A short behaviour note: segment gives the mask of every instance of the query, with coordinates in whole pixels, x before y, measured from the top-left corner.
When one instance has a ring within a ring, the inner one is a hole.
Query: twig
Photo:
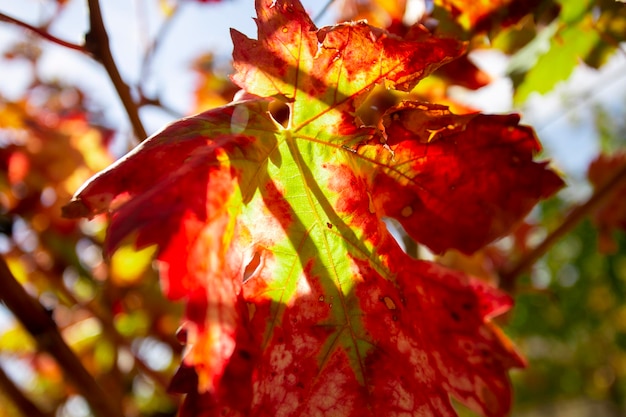
[[[67,379],[91,406],[92,412],[99,417],[109,417],[122,416],[121,405],[115,404],[96,382],[61,336],[57,326],[41,304],[30,296],[17,281],[9,269],[4,259],[0,256],[0,298],[37,342],[39,349],[47,352],[57,361],[64,372]]]
[[[176,18],[179,14],[180,7],[178,3],[174,4],[174,5],[171,13],[160,27],[152,42],[146,47],[141,66],[141,80],[147,80],[149,76],[148,70],[151,66],[158,49],[160,46],[162,41],[171,29]]]
[[[119,347],[127,348],[132,353],[135,365],[137,369],[145,374],[161,387],[165,391],[169,384],[168,378],[151,368],[139,357],[132,351],[131,344],[126,338],[119,333],[113,324],[113,319],[104,312],[100,305],[92,301],[86,304],[81,304],[71,291],[70,292],[61,281],[55,279],[54,283],[58,291],[74,306],[81,306],[91,313],[93,317],[99,321],[103,328],[103,332],[109,339]]]
[[[329,9],[332,4],[333,4],[335,0],[328,0],[327,2],[317,15],[314,17],[313,22],[315,22],[317,24],[321,18],[322,18]]]
[[[55,43],[61,46],[74,50],[87,54],[91,54],[84,46],[68,42],[54,36],[49,33],[45,30],[31,25],[27,23],[12,17],[0,12],[0,21],[3,21],[14,24],[18,26],[26,29],[51,42]]]
[[[0,21],[5,21],[29,30],[45,39],[64,47],[81,52],[90,56],[100,62],[105,68],[120,98],[132,125],[134,133],[139,140],[145,139],[147,134],[139,117],[138,107],[134,102],[128,86],[123,80],[113,59],[110,49],[108,35],[104,26],[98,0],[89,0],[90,20],[90,30],[86,36],[86,42],[84,46],[71,43],[58,38],[52,35],[46,31],[14,18],[0,12]]]
[[[613,37],[610,33],[602,31],[595,21],[592,26],[596,32],[597,32],[601,39],[621,53],[622,55],[626,57],[626,50],[615,37]]]
[[[112,56],[109,44],[109,38],[103,22],[100,6],[98,0],[88,0],[89,11],[90,29],[86,36],[86,42],[85,46],[105,68],[120,98],[132,125],[134,133],[140,141],[146,138],[147,134],[139,116],[138,108],[132,97],[129,87],[123,80]]]
[[[173,108],[163,103],[159,97],[153,98],[148,97],[143,94],[143,92],[140,92],[141,96],[141,100],[139,104],[141,107],[146,106],[152,106],[157,107],[163,111],[167,113],[174,118],[179,119],[185,116],[184,114]]]
[[[6,394],[5,397],[11,401],[21,412],[24,416],[33,417],[53,417],[53,413],[44,412],[28,398],[24,394],[5,373],[1,366],[0,369],[0,389]]]
[[[546,236],[546,238],[538,245],[528,252],[514,264],[501,272],[500,277],[504,288],[512,288],[516,278],[521,274],[525,272],[551,248],[559,239],[572,230],[590,213],[610,197],[612,191],[618,189],[621,184],[626,184],[626,165],[623,165],[604,185],[597,189],[591,197],[584,203],[574,208],[566,217],[559,227]]]

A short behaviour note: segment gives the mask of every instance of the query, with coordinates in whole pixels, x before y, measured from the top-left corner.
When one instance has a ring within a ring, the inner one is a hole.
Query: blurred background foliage
[[[29,21],[13,17],[6,0],[0,2],[0,24],[20,35],[0,44],[0,68],[18,68],[24,88],[19,96],[4,94],[2,89],[13,82],[9,76],[0,80],[0,253],[16,280],[43,306],[88,372],[121,406],[125,416],[175,416],[179,399],[165,391],[179,362],[182,348],[175,335],[182,307],[163,298],[152,260],[153,248],[135,252],[130,240],[109,259],[103,259],[101,251],[107,223],[106,216],[79,222],[62,219],[60,209],[91,175],[107,166],[141,139],[107,115],[112,102],[72,80],[43,77],[49,47],[62,47],[97,66],[85,44],[72,44],[52,35],[54,26],[78,0],[41,0],[33,3]],[[507,237],[468,257],[449,252],[437,260],[494,282],[516,296],[516,309],[500,320],[528,360],[528,369],[514,372],[515,416],[625,416],[626,412],[626,216],[625,90],[613,91],[622,104],[620,113],[600,103],[577,106],[577,112],[591,113],[599,152],[592,164],[567,179],[570,188],[536,209],[525,223]],[[475,106],[459,98],[453,91],[480,91],[493,83],[486,64],[477,62],[473,54],[488,50],[507,57],[503,77],[510,80],[510,88],[490,94],[511,94],[512,109],[526,110],[531,97],[553,91],[579,67],[602,68],[611,58],[625,54],[626,4],[612,0],[499,0],[472,2],[457,0],[340,0],[304,3],[327,22],[365,18],[399,36],[413,37],[412,25],[421,24],[437,34],[467,40],[470,53],[423,81],[408,96],[448,105],[457,113],[474,111]],[[66,382],[63,369],[7,309],[0,310],[0,416],[38,416],[79,417],[91,415],[88,403],[79,390]],[[158,111],[163,121],[228,103],[236,92],[218,55],[208,48],[198,51],[179,75],[194,81],[184,109],[168,103],[162,87],[142,75],[130,84],[132,103],[146,121],[149,109]],[[156,14],[159,29],[151,31],[140,57],[140,74],[151,74],[154,57],[171,33],[171,23],[189,7],[214,7],[229,1],[142,0],[142,8]],[[520,261],[557,228],[567,222],[573,208],[612,180],[609,192],[524,272],[513,276],[502,273]],[[383,111],[406,96],[380,89],[358,110],[364,122],[374,123]],[[104,19],[108,32],[125,31],[129,30]],[[121,2],[106,7],[127,7]],[[116,62],[122,71],[125,62]]]

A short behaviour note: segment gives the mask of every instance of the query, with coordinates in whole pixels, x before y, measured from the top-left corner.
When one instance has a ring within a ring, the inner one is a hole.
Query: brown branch
[[[23,416],[30,417],[53,417],[53,413],[44,412],[28,398],[25,395],[6,374],[0,366],[0,389],[6,394],[5,397],[13,403],[21,412]]]
[[[559,227],[546,236],[544,240],[521,258],[516,263],[502,271],[500,275],[503,287],[507,289],[513,288],[516,278],[523,273],[529,270],[534,263],[538,260],[561,238],[576,227],[582,220],[611,196],[612,192],[618,189],[622,184],[626,184],[626,165],[623,165],[606,183],[596,190],[592,196],[584,203],[574,208],[566,217]]]
[[[0,12],[0,21],[11,23],[28,30],[49,41],[57,44],[64,47],[84,53],[89,55],[89,52],[84,46],[68,42],[54,36],[49,33],[45,30],[31,25],[27,23],[12,17]]]
[[[113,84],[130,120],[135,136],[141,141],[148,137],[139,115],[138,107],[134,101],[129,87],[123,80],[116,65],[111,52],[109,42],[109,38],[103,22],[100,6],[98,0],[88,0],[89,11],[90,29],[86,36],[86,47],[93,55],[105,68]]]
[[[139,117],[138,107],[133,100],[129,87],[123,80],[112,56],[110,49],[108,35],[104,26],[98,0],[89,0],[90,20],[90,30],[86,36],[86,43],[84,46],[71,43],[58,38],[52,35],[45,30],[31,25],[0,12],[0,21],[5,21],[16,25],[26,29],[49,41],[64,47],[84,53],[94,58],[104,66],[113,84],[130,120],[134,133],[139,140],[145,139],[147,134]]]
[[[133,352],[130,342],[123,336],[119,333],[113,324],[113,319],[102,309],[100,305],[92,301],[86,304],[80,303],[73,293],[67,289],[61,280],[54,276],[54,282],[56,290],[74,306],[80,306],[84,308],[95,318],[99,321],[102,326],[102,333],[118,347],[123,347],[128,349],[132,353],[135,367],[150,378],[165,391],[169,385],[169,381],[167,377],[149,367],[138,355]]]
[[[109,417],[122,416],[121,405],[115,404],[90,375],[75,354],[64,341],[56,325],[48,313],[40,303],[30,296],[14,277],[3,258],[0,256],[0,298],[37,342],[39,349],[47,352],[57,361],[64,372],[66,378],[85,399],[90,404],[93,414],[99,417]]]

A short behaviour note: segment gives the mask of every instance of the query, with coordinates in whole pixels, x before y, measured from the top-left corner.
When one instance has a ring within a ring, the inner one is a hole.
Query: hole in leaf
[[[290,110],[287,104],[279,100],[273,100],[269,105],[269,111],[272,117],[275,121],[281,125],[286,128],[288,123],[290,114]]]
[[[379,122],[387,109],[395,105],[399,102],[399,94],[395,91],[392,92],[379,83],[374,89],[358,107],[356,110],[356,114],[363,124],[367,126],[376,126]]]
[[[254,255],[248,264],[247,264],[243,274],[243,281],[244,283],[248,280],[258,271],[261,264],[261,255],[260,251],[255,251]]]

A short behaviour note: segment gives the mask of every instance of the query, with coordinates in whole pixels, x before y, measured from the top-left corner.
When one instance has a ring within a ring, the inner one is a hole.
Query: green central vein
[[[305,162],[297,145],[295,138],[289,134],[285,141],[298,170],[302,181],[302,186],[305,191],[306,197],[314,217],[313,224],[310,229],[313,233],[313,227],[317,226],[318,233],[315,234],[322,245],[324,250],[320,254],[325,252],[324,269],[331,273],[329,277],[336,286],[338,290],[337,294],[342,308],[343,318],[341,328],[327,349],[322,362],[325,362],[337,344],[342,339],[341,334],[346,328],[349,332],[350,338],[360,371],[360,379],[364,379],[365,375],[364,365],[359,348],[357,338],[353,331],[353,326],[345,297],[347,289],[343,288],[337,264],[333,256],[332,245],[328,238],[333,235],[328,235],[324,218],[319,212],[320,199],[324,199],[323,195],[316,197],[315,191],[321,192],[318,184],[314,182],[314,178],[308,173],[309,169]]]

